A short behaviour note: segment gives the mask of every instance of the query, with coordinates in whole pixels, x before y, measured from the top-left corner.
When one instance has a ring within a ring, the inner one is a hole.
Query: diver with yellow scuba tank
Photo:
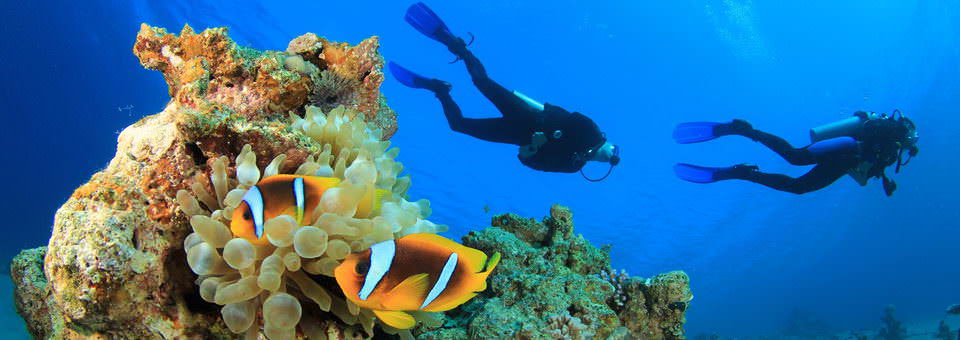
[[[761,143],[771,149],[793,165],[816,165],[808,173],[796,178],[780,174],[762,173],[757,166],[745,164],[728,167],[705,167],[681,163],[674,166],[675,174],[682,179],[697,183],[710,183],[721,180],[738,179],[757,183],[782,191],[800,194],[823,189],[847,173],[861,185],[865,186],[870,178],[881,178],[886,195],[890,197],[897,187],[896,183],[886,175],[885,169],[895,164],[896,174],[919,152],[917,126],[898,109],[890,115],[859,111],[849,118],[811,129],[810,134],[811,144],[800,148],[795,148],[782,138],[753,128],[751,124],[743,120],[736,119],[728,123],[702,122],[683,123],[674,128],[673,137],[678,143],[685,144],[703,142],[727,135],[740,135]]]
[[[452,130],[491,142],[519,145],[518,159],[525,165],[536,170],[551,172],[583,173],[582,169],[587,162],[592,161],[609,164],[609,170],[600,178],[583,177],[591,181],[599,181],[605,179],[620,160],[619,147],[607,141],[606,136],[592,119],[578,112],[570,112],[561,107],[546,103],[542,104],[516,91],[511,91],[491,79],[479,59],[467,49],[468,43],[453,34],[438,16],[423,3],[416,3],[407,10],[405,20],[422,34],[445,45],[457,58],[454,62],[463,60],[475,86],[501,113],[503,117],[479,119],[463,117],[460,108],[450,95],[451,85],[445,81],[421,76],[392,62],[387,65],[395,78],[401,83],[409,87],[427,89],[434,93],[440,102],[449,125]]]

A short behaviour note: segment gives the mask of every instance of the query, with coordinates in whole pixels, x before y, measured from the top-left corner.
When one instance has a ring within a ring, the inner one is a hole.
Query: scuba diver
[[[799,194],[819,190],[831,184],[847,173],[863,187],[870,178],[881,178],[886,196],[891,196],[898,186],[885,173],[886,167],[896,164],[896,174],[919,152],[917,131],[914,123],[897,109],[891,115],[860,111],[856,112],[853,117],[811,129],[810,134],[811,144],[801,148],[795,148],[782,138],[753,128],[751,124],[743,120],[736,119],[729,123],[697,122],[680,124],[674,129],[673,136],[677,143],[686,144],[708,141],[725,135],[739,135],[749,138],[766,146],[794,165],[815,165],[809,172],[797,178],[779,174],[763,173],[754,165],[742,164],[729,167],[705,167],[681,163],[674,166],[675,174],[682,179],[697,183],[710,183],[723,180],[738,179],[758,183],[777,190]]]
[[[434,93],[440,102],[451,130],[490,142],[511,144],[519,146],[518,158],[524,165],[540,171],[572,173],[577,172],[583,173],[582,168],[589,161],[609,163],[610,167],[605,175],[598,179],[585,178],[591,181],[599,181],[605,179],[620,161],[619,147],[607,141],[604,134],[590,118],[578,112],[570,112],[560,107],[546,103],[542,104],[516,91],[511,91],[491,79],[477,57],[467,49],[468,43],[453,34],[439,17],[423,3],[416,3],[407,9],[405,20],[419,32],[443,44],[458,58],[453,61],[463,60],[476,88],[497,107],[503,117],[481,119],[465,118],[457,104],[450,95],[451,85],[445,81],[420,76],[392,62],[388,63],[391,72],[398,81],[408,87],[426,89]]]

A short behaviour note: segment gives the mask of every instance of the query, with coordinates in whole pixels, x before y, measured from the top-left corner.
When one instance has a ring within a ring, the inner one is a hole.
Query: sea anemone
[[[258,245],[233,234],[228,226],[233,212],[248,189],[261,179],[278,174],[286,155],[277,155],[263,170],[257,167],[256,156],[250,145],[245,145],[234,161],[236,171],[232,177],[227,173],[229,158],[223,156],[213,161],[209,178],[213,193],[207,190],[208,178],[200,173],[189,191],[183,189],[176,194],[180,208],[189,218],[194,231],[185,238],[184,247],[190,269],[199,276],[197,280],[201,297],[205,300],[222,306],[221,313],[225,324],[233,332],[255,336],[260,329],[272,340],[294,339],[299,324],[301,332],[310,338],[325,339],[325,330],[318,326],[319,313],[330,312],[347,325],[359,325],[369,335],[373,335],[374,315],[345,299],[327,277],[332,277],[334,269],[349,253],[365,251],[371,244],[420,232],[435,233],[445,231],[447,227],[426,220],[430,213],[429,201],[408,202],[405,198],[410,182],[409,176],[397,177],[403,166],[394,160],[398,153],[396,148],[388,150],[389,142],[381,141],[381,131],[368,128],[359,113],[339,107],[325,114],[316,107],[308,106],[304,118],[291,113],[290,128],[322,146],[322,153],[307,157],[294,174],[340,178],[338,186],[325,190],[310,220],[299,223],[291,216],[283,215],[267,220],[264,227],[269,244]],[[378,209],[360,200],[372,188],[390,191]],[[418,312],[418,320],[433,323],[437,316]],[[383,327],[387,332],[398,333],[395,329]]]
[[[355,105],[357,100],[355,91],[353,90],[361,86],[361,80],[346,77],[332,70],[324,70],[311,76],[314,86],[312,91],[308,97],[309,102],[323,109],[327,109],[344,105]]]
[[[582,323],[582,321],[578,317],[570,315],[569,311],[563,311],[562,313],[552,315],[548,317],[548,328],[547,332],[552,338],[557,340],[580,339],[586,339],[593,338],[593,334],[588,326]]]

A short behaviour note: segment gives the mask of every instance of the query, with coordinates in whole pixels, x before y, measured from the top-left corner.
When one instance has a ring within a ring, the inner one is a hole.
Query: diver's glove
[[[882,182],[883,186],[886,196],[892,196],[893,192],[897,189],[897,185],[896,182],[890,179],[885,175],[883,176],[882,177]]]

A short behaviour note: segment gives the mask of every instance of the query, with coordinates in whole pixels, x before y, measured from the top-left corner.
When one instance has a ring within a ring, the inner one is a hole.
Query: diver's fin
[[[718,181],[732,179],[750,179],[753,173],[757,172],[759,168],[755,165],[741,164],[729,167],[705,167],[683,163],[679,163],[674,166],[674,173],[680,178],[687,181],[697,183],[712,183]]]
[[[395,78],[404,85],[413,88],[428,88],[429,82],[430,79],[419,75],[393,62],[389,62],[388,67]]]
[[[719,172],[730,169],[726,167],[705,167],[682,163],[674,165],[674,172],[679,178],[690,182],[699,183],[712,183],[720,180],[715,174]]]
[[[696,143],[708,141],[720,137],[714,133],[714,127],[722,124],[723,123],[709,122],[688,122],[677,125],[673,132],[673,137],[676,142],[682,144]]]
[[[450,84],[441,80],[424,77],[413,72],[393,62],[389,62],[388,67],[395,78],[404,85],[413,88],[420,88],[429,90],[435,93],[444,92],[449,92],[451,88]]]
[[[374,315],[384,323],[392,327],[403,330],[411,328],[415,325],[416,322],[412,315],[402,311],[395,311],[373,310]]]
[[[411,26],[424,35],[430,38],[447,45],[457,41],[457,37],[454,36],[440,17],[422,2],[418,2],[410,6],[407,10],[404,18]]]

